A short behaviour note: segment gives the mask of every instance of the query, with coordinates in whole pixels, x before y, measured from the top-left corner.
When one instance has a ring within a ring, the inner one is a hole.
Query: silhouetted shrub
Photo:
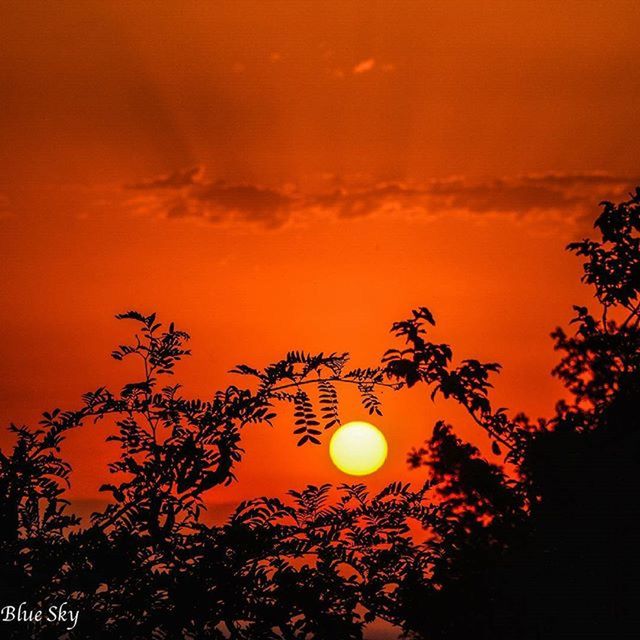
[[[118,317],[138,323],[134,343],[116,348],[114,359],[139,358],[142,375],[116,392],[101,388],[85,395],[79,410],[45,413],[38,429],[11,426],[17,442],[10,452],[0,453],[0,582],[2,603],[26,602],[42,608],[65,600],[82,612],[80,625],[68,633],[70,638],[111,638],[358,639],[367,623],[380,618],[395,624],[410,638],[438,639],[635,638],[639,623],[638,551],[640,431],[638,424],[640,345],[640,190],[630,201],[617,205],[606,203],[596,225],[601,237],[568,246],[584,259],[584,281],[594,287],[599,312],[576,306],[575,334],[557,328],[552,335],[562,358],[554,371],[569,392],[550,419],[535,422],[490,404],[490,377],[500,365],[468,359],[455,364],[450,346],[429,342],[427,330],[436,321],[424,306],[391,328],[401,347],[387,351],[380,367],[346,370],[347,354],[314,355],[296,352],[261,370],[241,364],[233,371],[252,382],[247,388],[233,385],[204,400],[182,398],[179,385],[159,384],[188,353],[186,333],[133,310]],[[277,405],[291,404],[297,444],[319,444],[323,431],[339,424],[337,387],[355,385],[369,413],[380,413],[379,387],[398,390],[418,385],[460,404],[492,441],[492,450],[505,464],[491,463],[444,422],[437,422],[427,443],[409,453],[409,466],[429,470],[420,490],[396,481],[374,496],[362,485],[310,486],[283,499],[265,497],[241,503],[224,526],[202,524],[203,494],[235,479],[234,468],[242,460],[241,435],[246,424],[274,421]],[[116,480],[100,488],[111,497],[106,507],[83,526],[63,497],[71,469],[59,453],[66,432],[108,416],[114,418],[120,455],[109,467]],[[45,625],[6,625],[6,637],[59,637],[60,629]]]

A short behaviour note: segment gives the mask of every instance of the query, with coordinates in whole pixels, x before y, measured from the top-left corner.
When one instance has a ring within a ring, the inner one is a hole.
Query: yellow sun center
[[[386,459],[388,450],[386,439],[381,431],[374,426],[366,422],[354,421],[341,426],[333,435],[330,442],[329,452],[332,461],[340,470],[348,474],[359,476],[371,474],[380,468]]]

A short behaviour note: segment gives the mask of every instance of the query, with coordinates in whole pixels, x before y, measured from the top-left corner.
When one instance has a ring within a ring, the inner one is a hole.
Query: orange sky
[[[437,338],[452,343],[458,356],[502,361],[506,369],[497,382],[497,403],[546,415],[560,391],[548,374],[555,361],[548,334],[587,294],[578,287],[579,262],[562,251],[566,242],[587,232],[599,199],[619,196],[639,181],[640,5],[634,2],[378,2],[232,2],[84,3],[8,2],[2,6],[0,70],[0,236],[2,244],[0,371],[0,420],[31,423],[45,409],[76,406],[80,392],[125,380],[123,367],[108,358],[112,345],[128,332],[112,315],[130,308],[157,312],[192,332],[194,357],[181,368],[187,393],[205,395],[233,380],[225,372],[240,361],[263,366],[290,349],[352,351],[356,366],[373,365],[390,342],[387,328],[416,305],[428,305],[438,318]],[[240,483],[214,496],[220,503],[312,482],[346,480],[328,461],[327,446],[296,448],[288,419],[273,430],[253,428],[246,433],[247,456],[239,471]],[[390,439],[390,461],[370,482],[375,485],[406,475],[405,456],[440,416],[455,420],[464,434],[474,433],[464,416],[445,403],[433,405],[417,390],[390,398],[378,423]],[[105,477],[96,472],[114,453],[100,444],[107,427],[99,427],[96,436],[75,432],[67,447],[76,465],[74,496],[91,498]],[[364,413],[347,397],[342,418],[363,419]]]

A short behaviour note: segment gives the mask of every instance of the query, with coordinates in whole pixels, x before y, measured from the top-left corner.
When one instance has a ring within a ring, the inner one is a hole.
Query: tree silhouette
[[[640,600],[638,587],[638,476],[640,441],[637,412],[640,381],[640,190],[628,201],[617,205],[606,202],[595,224],[601,238],[568,245],[584,260],[584,282],[594,287],[599,313],[577,306],[573,334],[557,328],[552,335],[561,358],[554,372],[568,390],[551,418],[534,422],[490,403],[491,378],[500,365],[465,358],[456,365],[451,347],[427,339],[435,318],[425,306],[391,328],[399,346],[386,352],[379,367],[348,370],[348,354],[291,353],[261,370],[242,364],[233,369],[248,386],[232,385],[205,400],[182,398],[179,385],[162,384],[188,353],[186,333],[133,310],[117,317],[137,324],[133,343],[116,348],[114,359],[138,358],[142,376],[116,392],[101,388],[84,395],[79,410],[45,412],[38,429],[10,426],[16,438],[12,451],[0,453],[0,594],[4,603],[28,602],[39,609],[65,600],[82,612],[80,625],[67,633],[69,638],[108,638],[359,639],[367,624],[378,618],[396,624],[409,639],[629,638],[637,634]],[[380,414],[378,391],[424,385],[430,394],[458,402],[486,434],[501,464],[490,462],[443,421],[437,422],[428,441],[408,454],[409,466],[427,470],[417,486],[395,482],[371,496],[363,484],[309,486],[282,499],[264,497],[240,503],[225,525],[209,526],[200,520],[207,490],[235,481],[234,468],[242,462],[241,432],[248,423],[272,423],[280,407],[290,405],[298,445],[319,445],[324,431],[339,425],[338,388],[355,385],[368,412]],[[108,467],[115,479],[100,489],[110,496],[106,507],[84,526],[63,497],[72,470],[60,455],[66,432],[106,418],[112,419],[120,456]],[[3,625],[7,637],[58,638],[62,631],[51,624]]]
[[[557,403],[555,416],[533,424],[522,414],[510,420],[502,410],[493,411],[485,398],[486,365],[471,381],[446,367],[447,357],[428,359],[435,347],[424,342],[416,332],[408,333],[409,357],[400,358],[394,352],[391,363],[401,363],[392,373],[408,377],[407,384],[419,379],[462,403],[486,431],[506,449],[505,462],[514,467],[509,473],[481,459],[476,449],[456,438],[449,427],[438,424],[429,443],[409,455],[412,466],[427,465],[438,489],[445,520],[436,523],[436,546],[442,558],[426,583],[418,581],[405,592],[406,616],[399,622],[404,629],[428,638],[636,638],[640,608],[640,592],[636,585],[639,566],[638,549],[640,433],[638,427],[640,320],[638,294],[640,287],[640,189],[629,200],[618,205],[603,202],[603,211],[595,223],[601,238],[569,244],[569,249],[585,259],[583,282],[593,286],[601,310],[597,318],[585,307],[575,307],[575,333],[569,337],[561,328],[551,334],[562,359],[553,372],[565,385],[571,396]],[[420,318],[412,319],[412,328],[420,324]]]

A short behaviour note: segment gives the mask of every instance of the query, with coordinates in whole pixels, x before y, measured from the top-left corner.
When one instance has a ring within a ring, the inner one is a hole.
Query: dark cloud
[[[533,174],[481,181],[458,179],[432,181],[421,184],[393,182],[372,184],[368,186],[346,186],[313,194],[248,184],[231,184],[204,180],[201,168],[192,168],[132,185],[129,189],[147,192],[149,197],[138,201],[138,205],[171,218],[199,218],[216,223],[235,222],[254,223],[270,228],[279,228],[296,215],[306,216],[321,213],[330,214],[342,218],[353,218],[376,214],[411,213],[418,215],[457,212],[473,214],[506,213],[524,215],[534,212],[573,213],[578,214],[594,207],[601,199],[623,197],[640,179],[594,172]]]
[[[362,189],[339,189],[330,193],[309,198],[310,204],[316,208],[328,210],[344,218],[351,218],[369,215],[382,209],[407,208],[418,203],[422,203],[428,193],[424,190],[397,183],[386,183]]]
[[[216,223],[230,221],[258,223],[266,227],[279,227],[286,222],[292,212],[293,198],[280,190],[248,184],[230,185],[222,181],[214,182],[204,180],[201,167],[195,167],[183,170],[179,170],[170,174],[128,185],[126,189],[148,193],[145,197],[134,200],[137,208],[152,213],[159,213],[170,218],[199,218]]]
[[[132,189],[144,190],[155,189],[179,189],[190,186],[195,184],[202,175],[203,169],[199,166],[178,170],[172,173],[145,181],[128,185],[127,188]]]
[[[279,226],[286,221],[294,202],[291,197],[277,190],[249,185],[227,185],[223,183],[197,184],[190,192],[190,197],[201,204],[211,212],[215,211],[220,215],[231,214],[238,218],[248,221],[256,221],[261,222],[267,226]]]
[[[523,213],[538,209],[564,209],[574,206],[580,201],[578,197],[567,194],[564,190],[551,187],[543,183],[531,184],[526,180],[522,181],[511,181],[502,179],[478,184],[451,183],[437,184],[431,187],[430,194],[442,209],[464,210],[476,213],[502,212]]]
[[[521,177],[523,182],[534,184],[543,184],[550,187],[573,187],[587,185],[608,186],[624,185],[630,182],[634,183],[639,179],[626,176],[610,174],[603,172],[578,172],[574,173],[554,173],[532,174]]]

